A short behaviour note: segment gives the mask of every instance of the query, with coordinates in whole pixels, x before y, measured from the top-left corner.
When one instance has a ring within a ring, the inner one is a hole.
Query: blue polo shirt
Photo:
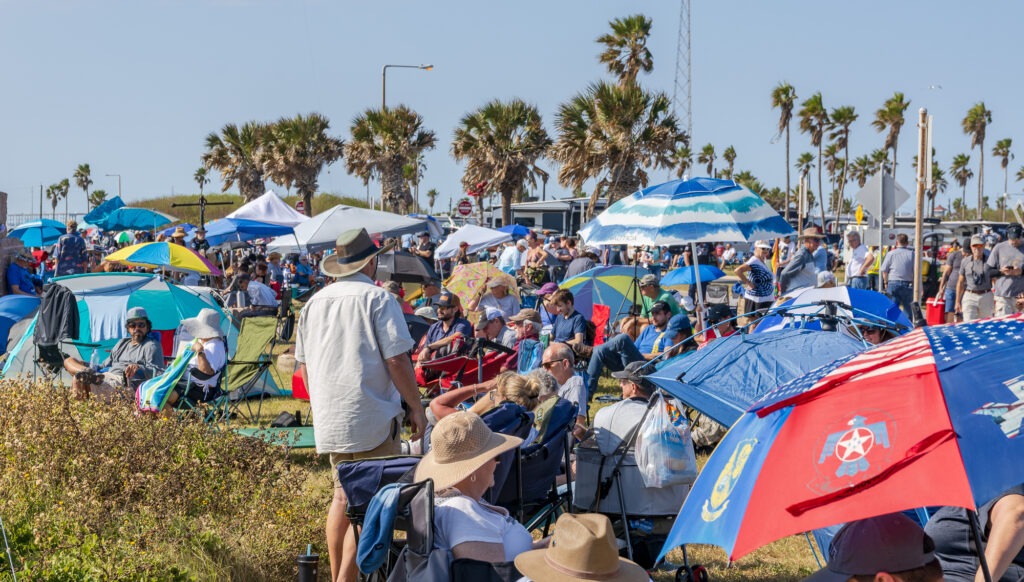
[[[566,342],[572,340],[578,332],[586,335],[586,319],[582,314],[574,310],[572,314],[567,318],[559,314],[553,323],[552,328],[552,341],[557,342]]]
[[[35,288],[31,276],[28,271],[16,263],[12,262],[9,266],[6,272],[6,279],[8,287],[6,292],[11,293],[12,289],[11,285],[17,285],[21,291],[35,295]]]
[[[474,335],[472,324],[466,319],[457,317],[453,321],[451,327],[445,332],[442,321],[438,321],[431,325],[427,332],[425,341],[428,345],[450,336],[460,331],[466,339],[472,339]]]

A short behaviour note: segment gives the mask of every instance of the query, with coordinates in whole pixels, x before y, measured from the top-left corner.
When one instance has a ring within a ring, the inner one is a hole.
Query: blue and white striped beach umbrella
[[[589,244],[674,245],[702,242],[747,242],[777,238],[796,234],[791,226],[766,202],[748,189],[730,180],[697,178],[688,180],[677,180],[646,188],[616,202],[580,230],[581,237]]]

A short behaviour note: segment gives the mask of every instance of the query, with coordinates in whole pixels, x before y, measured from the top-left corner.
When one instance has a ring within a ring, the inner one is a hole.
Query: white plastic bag
[[[651,398],[657,399],[639,431],[635,447],[635,457],[639,471],[646,487],[665,487],[675,485],[692,483],[697,477],[697,465],[690,433],[690,426],[678,401],[674,399],[665,399],[658,393]]]

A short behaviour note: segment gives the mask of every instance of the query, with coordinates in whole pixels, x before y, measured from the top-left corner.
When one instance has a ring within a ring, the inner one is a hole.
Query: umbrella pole
[[[692,267],[694,270],[694,278],[697,289],[697,293],[699,309],[698,318],[701,324],[701,329],[706,331],[706,326],[704,314],[705,310],[705,303],[700,279],[699,268],[697,261],[697,253],[695,243],[691,241],[690,245],[691,247]]]
[[[976,512],[972,510],[967,510],[968,519],[975,548],[977,549],[980,567],[984,576],[985,582],[993,582],[985,554],[980,535],[980,526]]]

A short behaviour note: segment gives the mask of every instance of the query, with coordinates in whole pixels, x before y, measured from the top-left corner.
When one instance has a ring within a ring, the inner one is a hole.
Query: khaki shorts
[[[372,450],[353,453],[330,453],[329,457],[333,484],[335,489],[341,488],[336,467],[341,462],[400,455],[402,451],[401,430],[401,415],[392,420],[392,429],[385,441]]]

